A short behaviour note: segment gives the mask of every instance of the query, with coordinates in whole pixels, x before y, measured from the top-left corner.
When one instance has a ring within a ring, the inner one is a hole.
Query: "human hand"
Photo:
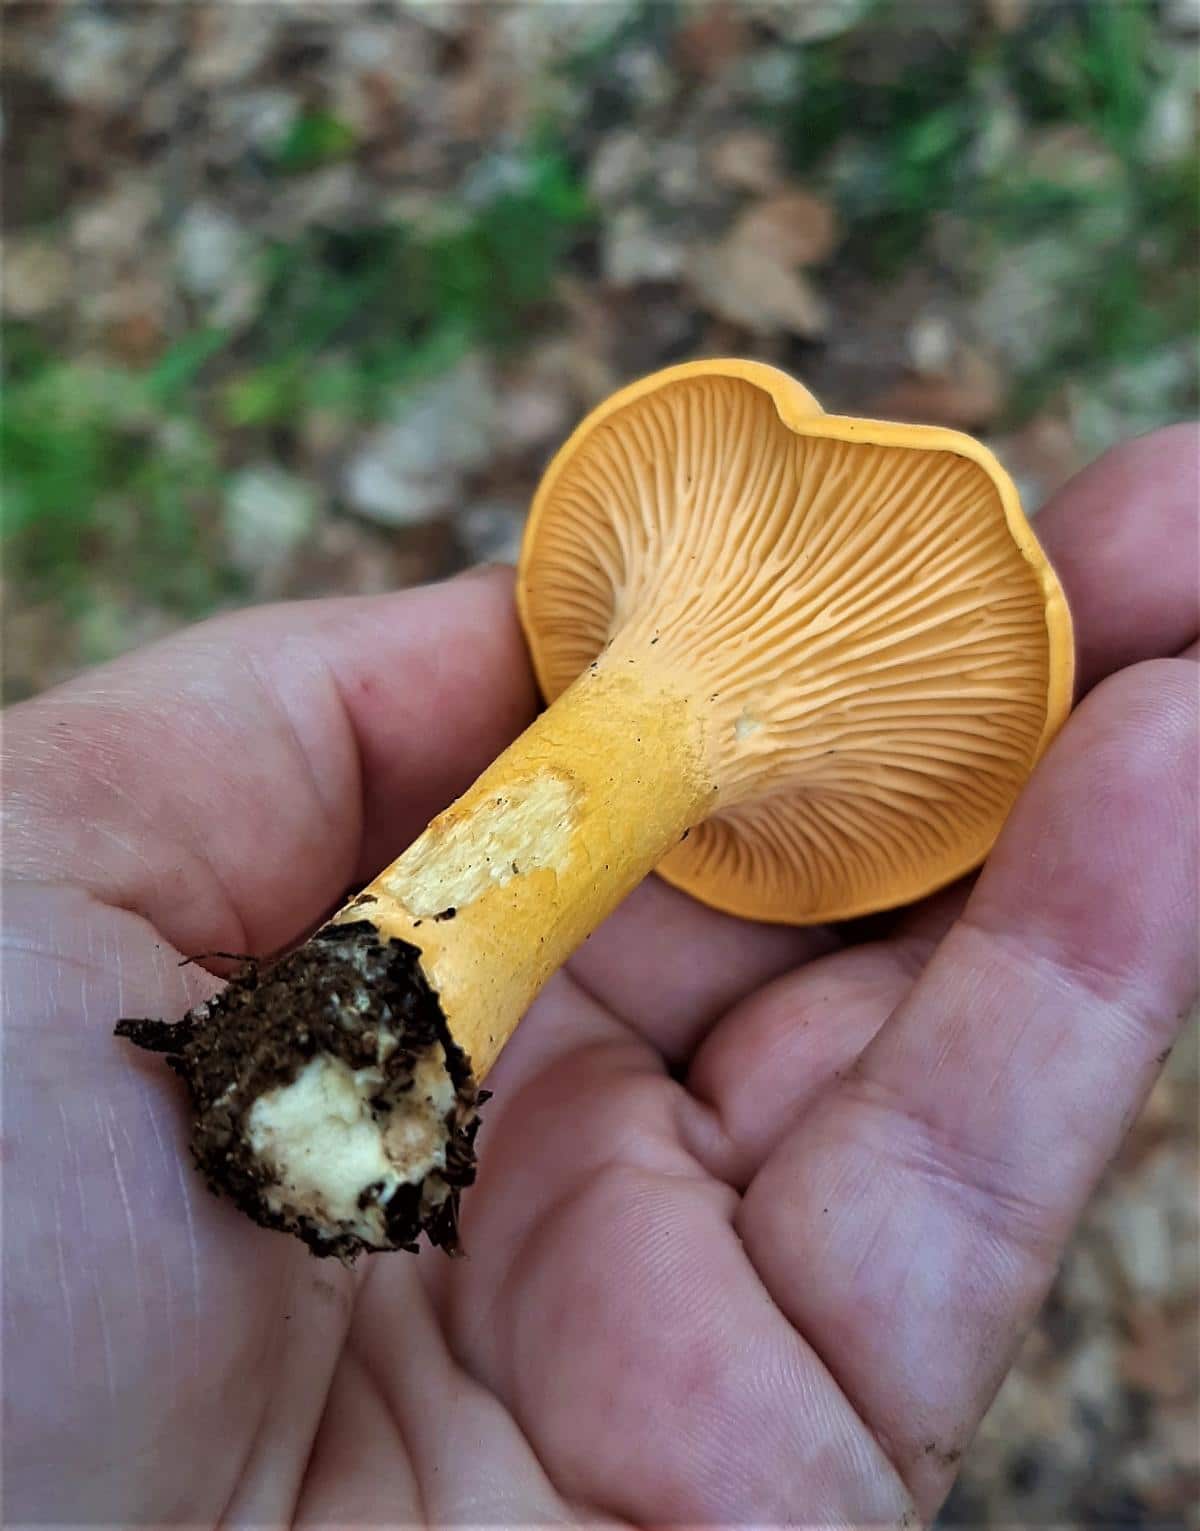
[[[1180,427],[1114,452],[1075,481],[1038,520],[1075,612],[1083,702],[1023,793],[973,893],[961,887],[855,932],[758,927],[712,913],[651,878],[546,988],[489,1080],[478,1186],[464,1198],[465,1259],[373,1257],[349,1272],[257,1227],[205,1191],[186,1159],[183,1092],[160,1068],[111,1037],[117,1015],[180,1015],[218,985],[181,956],[218,950],[266,955],[306,935],[351,884],[374,874],[525,725],[536,703],[503,572],[411,593],[263,609],[207,624],[10,710],[6,731],[5,1335],[8,1511],[11,1522],[260,1523],[901,1522],[931,1515],[1050,1280],[1074,1221],[1153,1080],[1196,989],[1196,669],[1176,656],[1197,640],[1196,437]]]

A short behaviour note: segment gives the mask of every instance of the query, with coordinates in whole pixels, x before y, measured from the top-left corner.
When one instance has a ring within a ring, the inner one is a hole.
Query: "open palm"
[[[11,711],[6,732],[5,1332],[8,1517],[22,1521],[207,1524],[904,1523],[931,1515],[1050,1280],[1074,1219],[1152,1081],[1194,992],[1196,670],[1177,656],[1196,640],[1195,439],[1182,429],[1136,443],[1088,470],[1039,524],[1075,608],[1085,701],[1034,777],[978,883],[854,932],[758,927],[711,913],[652,879],[548,986],[490,1079],[478,1186],[464,1202],[465,1261],[385,1255],[347,1271],[253,1225],[205,1191],[187,1162],[181,1092],[160,1067],[111,1038],[117,1015],[178,1013],[217,987],[205,967],[179,965],[181,954],[275,951],[306,934],[349,886],[386,862],[527,722],[535,703],[502,572],[400,596],[269,609],[211,623]]]

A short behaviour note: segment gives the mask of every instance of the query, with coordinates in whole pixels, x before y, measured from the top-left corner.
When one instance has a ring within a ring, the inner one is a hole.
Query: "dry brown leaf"
[[[830,206],[801,188],[793,187],[757,200],[742,213],[728,234],[715,245],[693,252],[689,265],[693,288],[707,311],[763,335],[782,331],[808,338],[823,334],[828,322],[827,307],[802,268],[826,258],[836,239],[836,223]]]
[[[729,0],[715,0],[681,26],[675,37],[676,56],[683,67],[703,77],[716,76],[732,59],[740,57],[745,51],[747,40],[747,27],[739,7]]]
[[[769,135],[752,129],[738,129],[716,140],[709,148],[707,159],[710,173],[718,183],[742,190],[760,193],[767,193],[777,184],[779,177],[778,152],[776,141]]]
[[[1030,0],[985,0],[985,9],[989,19],[998,30],[1006,33],[1014,31],[1023,25],[1029,14]]]
[[[786,266],[819,264],[829,257],[837,241],[836,216],[828,203],[800,187],[791,187],[763,198],[746,209],[736,223],[731,238],[747,246],[773,253],[778,264]]]
[[[874,401],[870,413],[875,416],[900,421],[943,425],[959,429],[973,430],[984,426],[994,417],[998,402],[993,391],[975,388],[947,378],[910,377],[903,380]]]
[[[1000,377],[994,365],[979,352],[964,347],[960,349],[950,370],[942,376],[908,375],[874,401],[871,412],[884,418],[943,425],[970,431],[985,426],[995,418],[1003,402],[1003,390]]]
[[[828,316],[825,303],[802,271],[792,269],[772,251],[731,236],[717,245],[694,254],[689,265],[692,286],[701,304],[711,313],[761,335],[784,331],[806,338],[818,337],[827,328]]]
[[[1168,1316],[1161,1305],[1134,1306],[1127,1314],[1128,1339],[1122,1349],[1121,1360],[1122,1377],[1126,1386],[1140,1389],[1158,1398],[1177,1399],[1188,1387],[1187,1371],[1179,1342],[1178,1326]]]
[[[1027,150],[1026,168],[1028,173],[1058,185],[1094,190],[1110,185],[1121,173],[1121,160],[1096,132],[1078,122],[1049,127],[1034,137]]]
[[[3,307],[8,314],[17,319],[40,318],[68,300],[72,291],[73,267],[68,255],[54,244],[39,238],[8,240],[4,252],[4,281],[2,295]]]
[[[163,342],[163,331],[158,316],[152,313],[142,312],[130,314],[118,320],[110,327],[106,338],[113,351],[123,361],[137,367],[148,365],[160,355]]]

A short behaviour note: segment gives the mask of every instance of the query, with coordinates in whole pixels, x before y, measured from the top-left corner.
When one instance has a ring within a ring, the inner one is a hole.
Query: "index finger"
[[[1168,427],[1110,450],[1076,476],[1037,518],[1036,531],[1063,584],[1073,616],[1077,650],[1077,689],[1082,695],[1106,675],[1142,660],[1177,653],[1193,640],[1200,625],[1200,427],[1190,423]]]
[[[513,609],[511,571],[490,570],[424,589],[366,598],[340,598],[262,608],[211,620],[9,710],[4,733],[7,875],[80,886],[97,899],[142,913],[181,952],[270,953],[298,937],[326,913],[353,880],[366,879],[392,858],[502,750],[534,715],[534,685]]]

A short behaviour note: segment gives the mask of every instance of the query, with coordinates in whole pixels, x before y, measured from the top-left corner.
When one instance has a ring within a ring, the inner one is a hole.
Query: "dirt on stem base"
[[[223,991],[176,1024],[154,1019],[123,1019],[115,1033],[163,1055],[188,1086],[193,1104],[192,1153],[212,1190],[229,1195],[256,1223],[297,1234],[315,1254],[350,1262],[365,1249],[416,1249],[419,1232],[451,1254],[458,1253],[458,1208],[461,1191],[474,1181],[477,1108],[487,1094],[477,1089],[469,1060],[453,1041],[436,995],[424,978],[416,946],[383,937],[367,920],[326,927],[295,951],[267,967],[249,961]],[[322,1161],[313,1173],[327,1173],[340,1142],[373,1152],[377,1144],[411,1140],[418,1114],[437,1106],[431,1160],[422,1174],[365,1180],[349,1215],[298,1184],[295,1164],[314,1157]],[[325,1138],[301,1146],[289,1162],[263,1148],[262,1102],[276,1102],[314,1067],[338,1081],[342,1099],[324,1119]],[[443,1083],[440,1092],[426,1089],[431,1061]]]

